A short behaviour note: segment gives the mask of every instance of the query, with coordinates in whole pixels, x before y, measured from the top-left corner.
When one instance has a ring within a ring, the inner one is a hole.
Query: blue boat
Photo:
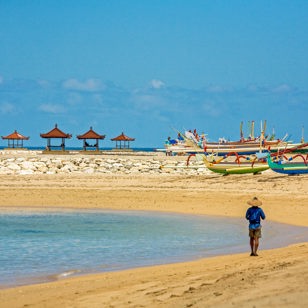
[[[291,175],[308,174],[308,154],[305,158],[302,154],[298,154],[292,157],[288,158],[286,156],[282,156],[278,158],[275,159],[275,157],[270,155],[267,155],[267,162],[270,168],[271,169],[276,172],[279,173]],[[302,159],[302,161],[293,161],[297,158]]]

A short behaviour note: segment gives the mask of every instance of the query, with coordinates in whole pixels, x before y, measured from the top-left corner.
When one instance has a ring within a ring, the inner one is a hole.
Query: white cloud
[[[163,81],[155,79],[152,79],[150,83],[152,88],[157,89],[159,89],[165,86],[165,83]]]
[[[229,87],[218,85],[211,85],[207,87],[207,91],[213,93],[219,93],[230,92],[232,89]]]
[[[282,84],[272,89],[272,92],[277,93],[283,93],[292,91],[292,87],[286,84]]]
[[[52,85],[51,84],[49,81],[41,79],[42,80],[37,80],[38,85],[42,87],[43,88],[48,88]]]
[[[64,113],[66,111],[64,107],[60,105],[56,104],[43,104],[39,106],[39,110],[48,113],[54,113],[52,114]]]
[[[219,117],[221,113],[220,110],[220,108],[218,108],[217,103],[207,101],[209,102],[205,102],[202,106],[202,110],[204,111],[206,115],[213,117]]]
[[[99,94],[95,94],[94,93],[93,98],[94,103],[99,104],[103,103],[103,96]]]
[[[83,91],[91,92],[96,91],[101,91],[105,89],[107,87],[98,79],[89,79],[83,82],[76,79],[68,79],[62,83],[62,86],[66,89],[70,90]]]
[[[15,112],[15,106],[13,104],[6,102],[0,104],[0,113],[3,114],[9,114]]]
[[[146,94],[135,95],[132,97],[132,101],[136,109],[148,110],[152,109],[159,108],[166,105],[166,103],[165,99],[161,97],[148,94],[144,93]]]
[[[247,86],[247,91],[252,92],[261,92],[259,91],[263,90],[265,89],[260,87],[260,86],[253,84],[251,84]]]
[[[69,105],[77,105],[83,101],[83,99],[81,95],[75,92],[71,93],[69,93],[67,101]]]

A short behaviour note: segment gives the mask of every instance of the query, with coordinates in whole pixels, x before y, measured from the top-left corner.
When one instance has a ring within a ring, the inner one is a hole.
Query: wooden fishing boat
[[[206,155],[212,154],[214,153],[219,156],[224,156],[231,152],[236,152],[240,155],[251,155],[260,152],[266,153],[281,152],[288,150],[297,152],[308,153],[308,144],[287,142],[287,141],[277,139],[269,141],[262,139],[258,138],[253,140],[248,141],[248,140],[233,142],[228,141],[220,143],[210,142],[198,142],[191,137],[186,134],[183,141],[177,143],[169,144],[165,144],[165,152],[174,155],[188,155],[192,154],[203,153]]]
[[[225,175],[234,174],[248,174],[246,173],[258,174],[270,168],[264,159],[260,159],[256,156],[251,157],[246,157],[232,152],[227,155],[235,157],[235,161],[227,161],[225,157],[221,159],[215,160],[208,160],[207,156],[203,154],[194,154],[198,159],[202,159],[206,167],[213,172]]]
[[[259,137],[254,138],[254,120],[253,123],[249,138],[244,138],[242,130],[242,122],[241,125],[241,138],[237,141],[228,141],[223,138],[218,142],[209,142],[203,133],[200,137],[196,132],[187,131],[183,134],[179,132],[178,133],[179,138],[165,143],[165,148],[166,154],[173,155],[187,155],[201,153],[206,155],[213,154],[220,156],[224,156],[231,152],[236,152],[240,155],[251,155],[258,152],[269,153],[289,151],[295,152],[308,153],[308,143],[304,144],[303,137],[301,143],[294,143],[286,140],[288,136],[288,133],[281,139],[274,139],[274,135],[268,138],[265,134],[266,121],[263,127],[261,122],[261,133]]]
[[[270,155],[267,156],[267,161],[268,165],[271,169],[272,170],[278,173],[286,174],[291,175],[295,175],[304,174],[308,173],[308,154],[305,158],[302,154],[298,154],[294,156],[289,158],[284,155],[281,156],[276,158]]]
[[[236,152],[240,155],[251,155],[259,152],[268,153],[294,152],[299,153],[308,153],[308,143],[295,143],[282,141],[264,142],[240,142],[231,144],[227,142],[219,144],[209,143],[208,142],[206,146],[202,147],[191,140],[186,139],[182,144],[178,144],[167,146],[165,151],[171,153],[175,155],[179,154],[186,155],[201,153],[207,155],[215,153],[216,155],[224,157],[226,155],[231,152]]]

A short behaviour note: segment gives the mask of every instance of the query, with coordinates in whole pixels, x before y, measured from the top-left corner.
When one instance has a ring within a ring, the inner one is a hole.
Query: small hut
[[[99,151],[99,140],[101,140],[105,139],[105,135],[100,135],[93,131],[92,127],[89,128],[91,129],[82,135],[77,135],[77,137],[79,140],[83,140],[83,150],[86,151],[87,151],[87,149],[98,151]],[[90,143],[86,140],[95,140],[95,143]]]
[[[8,140],[8,147],[9,149],[20,148],[18,149],[23,148],[23,141],[29,139],[29,137],[26,137],[17,132],[17,130],[16,129],[13,133],[7,136],[2,136],[3,141],[4,140]]]
[[[67,134],[60,130],[57,126],[57,124],[55,124],[55,128],[54,128],[50,131],[48,133],[40,134],[41,137],[47,139],[47,142],[46,151],[58,150],[65,151],[65,139],[69,139],[73,136],[71,134]],[[60,139],[62,144],[58,145],[51,144],[51,139]]]
[[[116,141],[116,149],[124,149],[129,150],[130,148],[130,142],[135,140],[135,138],[133,138],[126,136],[122,131],[122,134],[116,137],[111,139],[111,141]]]

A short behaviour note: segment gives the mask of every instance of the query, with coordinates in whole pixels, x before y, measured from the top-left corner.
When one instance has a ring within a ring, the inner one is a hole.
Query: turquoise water
[[[247,223],[242,219],[229,219],[173,214],[161,214],[150,212],[79,211],[41,212],[18,211],[0,214],[0,283],[1,287],[37,282],[46,281],[68,276],[96,272],[120,270],[128,268],[190,260],[215,254],[242,251],[248,250]],[[279,229],[272,228],[268,230],[272,237],[279,233]]]

